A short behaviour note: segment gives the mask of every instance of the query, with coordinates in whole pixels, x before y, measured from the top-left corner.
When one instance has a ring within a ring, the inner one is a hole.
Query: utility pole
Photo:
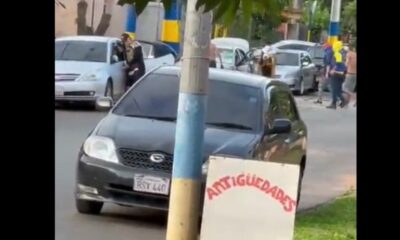
[[[204,5],[197,12],[195,8],[197,0],[187,0],[187,6],[183,54],[182,61],[177,121],[176,129],[172,179],[166,240],[196,240],[198,236],[199,216],[200,211],[201,171],[203,156],[204,130],[205,126],[209,61],[208,55],[212,25],[212,16],[211,12],[203,13]]]
[[[339,26],[340,20],[341,0],[332,0],[331,11],[330,21],[329,30],[329,41],[332,45],[336,40],[337,42],[338,38],[340,31],[340,24]]]

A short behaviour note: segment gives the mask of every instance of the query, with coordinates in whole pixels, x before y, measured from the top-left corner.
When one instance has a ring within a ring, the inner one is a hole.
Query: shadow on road
[[[93,104],[85,103],[76,103],[72,104],[66,103],[56,103],[55,106],[55,110],[70,111],[81,111],[96,112],[95,107]]]

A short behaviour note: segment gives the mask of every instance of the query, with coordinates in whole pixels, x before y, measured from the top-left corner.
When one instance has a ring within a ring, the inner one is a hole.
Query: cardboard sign
[[[283,164],[250,160],[238,159],[219,157],[210,157],[204,203],[202,228],[200,240],[219,240],[223,239],[236,240],[292,240],[293,238],[298,183],[300,167],[296,165]]]

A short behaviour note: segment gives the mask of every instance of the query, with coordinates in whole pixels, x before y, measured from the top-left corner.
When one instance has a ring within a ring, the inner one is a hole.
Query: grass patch
[[[354,192],[337,199],[332,203],[308,212],[298,214],[296,218],[295,231],[295,235],[294,240],[347,240],[356,239],[356,197]]]

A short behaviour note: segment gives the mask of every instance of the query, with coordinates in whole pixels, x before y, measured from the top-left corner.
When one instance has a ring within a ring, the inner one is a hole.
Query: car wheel
[[[297,199],[297,203],[296,203],[298,207],[301,197],[301,190],[302,186],[303,174],[304,174],[302,170],[300,173],[298,184]]]
[[[103,206],[103,202],[90,201],[86,200],[76,199],[76,209],[77,209],[79,213],[85,214],[89,214],[96,215],[100,214],[101,210]]]
[[[305,87],[303,79],[300,79],[300,84],[299,82],[300,87],[299,85],[299,90],[296,90],[295,92],[296,94],[301,96],[304,95],[305,91]]]
[[[104,95],[106,97],[110,97],[114,100],[113,84],[111,79],[109,79],[107,83]]]

